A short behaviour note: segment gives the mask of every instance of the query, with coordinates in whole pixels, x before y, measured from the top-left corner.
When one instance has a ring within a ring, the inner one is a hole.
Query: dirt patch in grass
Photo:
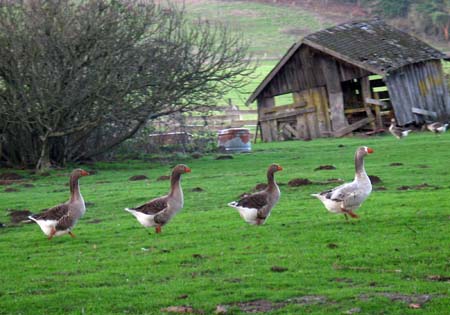
[[[215,158],[217,160],[226,160],[235,158],[231,155],[220,155]]]
[[[383,186],[378,186],[380,187],[376,187],[372,190],[379,191],[383,191],[387,190],[387,188]]]
[[[144,180],[148,179],[148,177],[144,175],[135,175],[131,177],[130,176],[129,181],[133,181]]]
[[[225,306],[234,306],[239,308],[242,312],[249,313],[268,312],[279,309],[291,304],[302,305],[309,305],[325,303],[328,299],[324,296],[316,295],[311,295],[305,296],[291,298],[281,302],[274,302],[264,299],[245,302],[240,302]]]
[[[378,184],[382,182],[382,180],[380,179],[381,178],[375,175],[370,175],[368,176],[372,184]]]
[[[194,187],[196,188],[192,188],[191,191],[194,192],[202,192],[205,190],[200,187]]]
[[[362,300],[368,300],[372,298],[374,296],[381,296],[385,297],[394,302],[402,302],[408,304],[415,304],[422,305],[430,301],[434,296],[430,294],[404,294],[400,293],[382,292],[378,292],[380,293],[375,293],[370,295],[368,294],[363,294],[358,297]]]
[[[168,306],[170,307],[163,308],[159,311],[164,312],[170,313],[185,314],[204,314],[206,313],[202,310],[196,310],[190,306]]]
[[[9,216],[12,223],[16,224],[20,223],[24,221],[29,221],[28,216],[32,215],[33,213],[28,210],[24,209],[25,210],[19,209],[20,210],[14,209],[10,209],[8,215]]]
[[[280,266],[273,266],[269,269],[273,272],[283,272],[288,271],[288,268]]]
[[[157,181],[161,181],[170,180],[170,175],[163,175],[159,177],[158,176]]]
[[[35,185],[28,183],[25,183],[21,184],[22,187],[27,188],[31,188],[35,187]]]
[[[314,171],[323,170],[335,170],[336,168],[335,166],[331,165],[320,165],[320,166],[314,169]]]
[[[267,188],[268,185],[265,183],[259,183],[251,190],[254,192],[261,191]]]
[[[91,220],[86,222],[86,223],[91,224],[98,224],[102,222],[104,220],[98,219],[93,219]]]
[[[426,279],[431,281],[446,282],[450,282],[450,276],[436,275],[430,275],[426,277]]]
[[[18,192],[19,190],[19,189],[11,187],[7,188],[3,191],[6,192]]]
[[[427,165],[421,164],[416,166],[419,168],[429,168],[429,166]]]
[[[406,186],[408,185],[398,187],[397,190],[419,190],[428,188],[439,189],[441,188],[438,186],[432,185],[426,184],[428,183],[424,183],[422,184],[421,184],[413,186]]]
[[[19,174],[15,173],[2,173],[4,174],[0,174],[0,180],[20,180],[25,178]]]
[[[306,178],[297,178],[293,179],[288,182],[288,186],[292,187],[296,187],[301,186],[313,184],[313,182]]]
[[[392,167],[403,166],[403,163],[395,162],[392,163],[388,165]]]

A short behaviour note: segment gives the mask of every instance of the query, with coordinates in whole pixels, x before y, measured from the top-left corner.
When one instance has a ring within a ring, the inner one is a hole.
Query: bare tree
[[[245,79],[253,70],[247,58],[247,46],[238,35],[231,34],[226,27],[211,24],[206,21],[189,22],[182,8],[169,4],[162,6],[149,2],[143,5],[133,1],[96,0],[76,1],[52,0],[0,1],[0,134],[2,138],[2,158],[11,164],[25,166],[34,165],[39,169],[45,169],[53,162],[58,164],[99,155],[109,150],[135,134],[149,120],[173,113],[193,110],[198,106],[210,104],[232,88],[243,87]]]

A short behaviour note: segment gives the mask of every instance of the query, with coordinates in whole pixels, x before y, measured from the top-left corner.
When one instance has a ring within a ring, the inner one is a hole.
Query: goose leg
[[[48,240],[51,240],[56,233],[56,229],[53,227],[51,231],[49,237],[48,235]]]
[[[155,232],[158,234],[162,232],[161,227],[160,225],[157,225],[155,229]]]
[[[349,215],[353,218],[359,218],[359,216],[355,214],[352,210],[348,210],[344,208],[341,208],[341,210],[344,214],[344,215],[348,214]]]
[[[70,231],[68,232],[71,237],[74,238],[76,237],[76,235]]]
[[[347,223],[348,221],[348,217],[346,213],[344,213],[344,214],[346,221]]]

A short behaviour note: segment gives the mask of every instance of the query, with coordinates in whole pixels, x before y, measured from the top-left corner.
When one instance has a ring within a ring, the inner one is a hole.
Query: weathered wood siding
[[[313,88],[326,86],[328,74],[327,68],[322,66],[323,64],[336,63],[338,73],[340,82],[349,80],[355,78],[360,78],[371,74],[370,72],[334,58],[304,44],[298,50],[286,63],[274,77],[261,93],[259,97],[271,97],[294,92],[298,92]]]
[[[446,120],[450,112],[448,100],[448,93],[445,79],[443,75],[442,66],[440,60],[430,60],[432,61],[423,62],[405,66],[391,73],[386,78],[386,83],[389,92],[390,98],[398,124],[403,125],[414,122],[418,123],[422,123],[432,118],[412,113],[412,107],[415,107],[426,110],[436,112],[439,119]]]

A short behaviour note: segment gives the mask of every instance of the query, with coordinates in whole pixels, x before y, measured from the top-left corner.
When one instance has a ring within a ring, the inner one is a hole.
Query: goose
[[[279,164],[273,164],[269,166],[267,172],[268,186],[262,191],[247,195],[238,200],[228,203],[229,206],[237,210],[244,221],[253,225],[261,225],[265,223],[270,214],[272,209],[276,204],[280,197],[280,191],[274,177],[274,173],[283,169]]]
[[[167,195],[153,199],[146,203],[135,208],[125,208],[124,210],[130,213],[145,227],[155,227],[155,233],[162,233],[162,227],[169,222],[169,221],[177,212],[183,208],[184,201],[182,188],[181,187],[181,175],[187,173],[191,172],[191,169],[187,166],[183,164],[179,164],[173,168],[171,176],[171,185],[169,193]]]
[[[435,123],[428,124],[427,123],[426,128],[432,132],[436,133],[434,134],[444,133],[446,132],[448,125],[449,124],[444,124],[440,122],[433,122]]]
[[[71,232],[77,222],[85,213],[86,209],[84,200],[80,192],[79,183],[78,181],[80,177],[90,175],[87,171],[80,169],[76,169],[71,172],[69,183],[70,187],[70,198],[67,202],[45,210],[39,214],[29,216],[28,218],[38,224],[44,234],[47,235],[50,241],[55,236],[60,236],[68,233],[72,237],[76,236]]]
[[[389,128],[390,133],[395,137],[398,139],[408,136],[409,132],[411,132],[411,130],[406,130],[397,126],[396,127],[396,122],[394,118],[391,119],[391,124]]]
[[[312,196],[318,198],[324,205],[328,211],[338,214],[340,213],[344,214],[346,219],[348,220],[347,214],[354,218],[359,218],[353,211],[357,210],[370,194],[372,189],[371,182],[364,168],[364,157],[368,154],[374,153],[373,149],[366,146],[361,146],[356,150],[355,157],[355,176],[352,182],[343,184],[331,190],[327,190],[317,194],[312,194]]]

